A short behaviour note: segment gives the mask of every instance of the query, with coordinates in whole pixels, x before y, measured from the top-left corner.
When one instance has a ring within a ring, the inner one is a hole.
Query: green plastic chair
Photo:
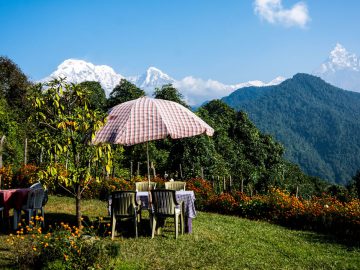
[[[184,211],[183,207],[184,207],[183,201],[177,201],[176,199],[175,190],[167,190],[159,189],[157,190],[152,190],[151,195],[153,210],[151,214],[152,238],[154,238],[157,223],[159,219],[165,219],[169,217],[174,217],[175,233],[175,239],[179,238],[178,237],[179,217],[180,221],[181,234],[184,234]]]
[[[149,189],[149,182],[137,182],[135,183],[136,189],[136,191],[148,191]],[[150,182],[150,190],[156,189],[156,184],[158,183],[154,182]]]
[[[111,211],[112,227],[111,238],[114,239],[115,235],[117,221],[121,219],[132,219],[134,224],[135,233],[135,237],[138,238],[138,215],[140,212],[139,204],[136,200],[136,191],[117,191],[112,193]]]
[[[186,182],[178,181],[172,181],[170,182],[165,182],[165,189],[174,190],[176,191],[185,190],[186,184]]]

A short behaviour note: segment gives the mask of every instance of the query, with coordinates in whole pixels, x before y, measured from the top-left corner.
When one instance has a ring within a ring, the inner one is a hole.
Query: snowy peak
[[[277,77],[268,83],[267,84],[266,86],[277,85],[281,83],[286,80],[286,78],[281,76],[279,76]]]
[[[95,65],[89,62],[83,60],[73,59],[67,59],[59,65],[55,71],[48,77],[43,79],[42,81],[48,81],[52,78],[62,77],[66,77],[68,82],[79,83],[86,81],[95,81],[99,82],[104,89],[107,95],[108,95],[124,76],[118,74],[110,67],[106,65]]]
[[[168,75],[163,72],[159,69],[154,67],[149,67],[145,73],[139,76],[128,77],[129,80],[139,87],[147,91],[152,93],[152,92],[156,87],[160,87],[165,84],[173,83],[176,81]]]
[[[343,46],[339,43],[337,43],[335,47],[330,53],[330,54],[328,58],[320,67],[315,73],[320,74],[330,72],[335,72],[339,70],[348,70],[359,71],[360,69],[360,62],[357,56],[354,54],[347,51],[344,46]]]
[[[41,81],[48,81],[52,78],[59,77],[66,77],[68,82],[79,83],[85,81],[96,81],[100,83],[108,97],[111,92],[118,84],[120,80],[124,78],[133,83],[138,87],[146,91],[147,95],[152,96],[155,88],[171,83],[182,93],[189,105],[195,105],[203,103],[206,100],[214,99],[223,97],[240,88],[252,86],[258,86],[256,87],[279,84],[286,79],[282,77],[278,77],[268,83],[257,80],[235,84],[225,84],[215,80],[209,79],[205,80],[191,76],[184,77],[183,79],[177,80],[155,67],[149,67],[143,75],[125,77],[115,72],[111,67],[104,65],[97,65],[81,60],[73,59],[69,59],[61,63],[53,73]]]
[[[330,83],[334,85],[344,89],[353,91],[360,92],[360,60],[356,54],[348,52],[341,44],[337,43],[334,49],[330,53],[328,58],[325,62],[321,64],[319,68],[314,71],[313,74],[318,76]]]

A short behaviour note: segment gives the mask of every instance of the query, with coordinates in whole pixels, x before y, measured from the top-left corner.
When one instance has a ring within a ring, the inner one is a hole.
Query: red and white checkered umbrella
[[[210,126],[188,109],[178,103],[166,100],[143,97],[137,99],[122,103],[112,108],[109,113],[108,120],[104,127],[97,133],[93,143],[105,142],[126,145],[132,145],[144,142],[166,138],[168,136],[174,139],[189,137],[201,134],[213,135],[214,131]]]

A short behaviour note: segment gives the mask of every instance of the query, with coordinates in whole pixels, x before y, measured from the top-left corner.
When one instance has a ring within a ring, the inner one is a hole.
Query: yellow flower
[[[33,247],[33,250],[36,251],[37,250],[36,247]]]

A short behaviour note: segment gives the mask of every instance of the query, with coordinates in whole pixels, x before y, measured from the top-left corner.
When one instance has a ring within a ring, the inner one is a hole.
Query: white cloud
[[[188,76],[179,81],[176,81],[174,84],[175,87],[179,89],[184,96],[188,104],[193,105],[198,104],[204,101],[222,97],[228,95],[235,90],[232,86],[221,83],[215,80],[204,80],[199,78],[195,78],[191,76]]]
[[[304,2],[299,2],[295,4],[289,9],[284,8],[282,5],[282,0],[255,0],[254,5],[255,9],[255,13],[262,19],[274,24],[279,24],[283,25],[287,27],[297,26],[303,29],[310,20],[310,18],[307,6]]]
[[[228,95],[234,91],[240,88],[254,86],[258,87],[270,85],[276,85],[280,83],[286,79],[282,77],[278,77],[271,81],[267,83],[258,80],[245,82],[241,83],[228,85],[212,79],[204,80],[200,78],[196,78],[192,76],[188,76],[178,81],[174,81],[173,85],[182,93],[186,101],[190,105],[198,105],[207,100],[217,99]]]

